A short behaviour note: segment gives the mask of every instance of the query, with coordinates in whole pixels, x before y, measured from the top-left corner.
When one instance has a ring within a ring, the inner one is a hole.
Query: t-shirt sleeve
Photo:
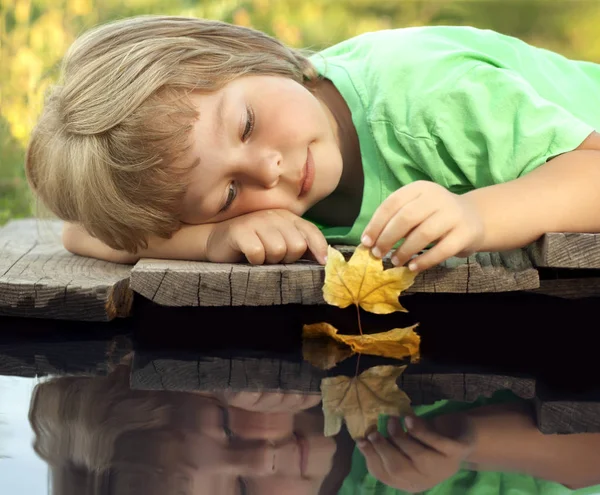
[[[562,107],[544,98],[524,79],[513,71],[482,63],[478,63],[456,80],[437,91],[435,96],[422,103],[422,125],[430,130],[431,139],[421,140],[412,150],[415,161],[436,182],[458,192],[513,180],[533,170],[554,157],[577,148],[594,129]]]

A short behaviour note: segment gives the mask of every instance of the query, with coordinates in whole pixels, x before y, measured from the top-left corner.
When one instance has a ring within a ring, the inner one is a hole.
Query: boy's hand
[[[259,265],[266,263],[291,263],[302,257],[308,250],[318,262],[324,264],[327,251],[327,243],[323,235],[315,225],[285,209],[256,211],[214,224],[213,230],[207,239],[205,252],[208,260],[215,262],[235,262],[243,260],[244,256],[250,263]]]
[[[436,183],[424,181],[416,181],[399,189],[387,198],[378,208],[363,233],[362,242],[366,247],[372,247],[373,254],[378,257],[382,257],[401,239],[406,239],[392,256],[392,263],[402,266],[431,243],[437,243],[433,247],[410,262],[409,268],[414,271],[421,271],[438,264],[455,255],[465,257],[477,251],[483,240],[484,228],[480,214],[467,197],[454,194]]]
[[[405,419],[408,432],[404,432],[398,418],[391,417],[388,422],[388,439],[377,432],[370,433],[367,439],[360,440],[356,443],[365,458],[368,471],[377,479],[388,486],[411,493],[415,493],[427,490],[454,475],[474,448],[475,438],[471,425],[463,418],[454,426],[453,431],[444,436],[435,430],[432,424],[421,418],[410,416]]]

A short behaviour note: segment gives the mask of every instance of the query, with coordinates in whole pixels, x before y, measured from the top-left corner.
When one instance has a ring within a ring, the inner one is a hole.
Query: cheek
[[[246,190],[240,196],[240,200],[236,208],[233,216],[237,216],[255,211],[270,209],[291,209],[296,198],[284,190],[277,188],[265,191],[253,190]]]
[[[332,437],[314,436],[307,438],[309,446],[309,455],[307,461],[306,469],[307,473],[310,478],[324,478],[330,471],[333,465],[333,458],[336,452],[337,448],[335,441]]]

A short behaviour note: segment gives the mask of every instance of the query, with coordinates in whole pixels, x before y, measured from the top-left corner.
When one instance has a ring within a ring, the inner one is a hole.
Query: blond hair
[[[112,463],[118,440],[132,432],[147,432],[166,427],[169,423],[171,406],[166,403],[160,393],[149,391],[132,391],[129,386],[130,365],[119,364],[108,376],[59,376],[38,384],[34,390],[30,406],[29,421],[34,433],[34,450],[49,465],[54,493],[58,495],[98,495],[112,493],[109,487],[109,480],[113,471]]]
[[[157,429],[166,426],[169,422],[170,406],[164,403],[161,396],[155,392],[131,390],[129,386],[130,367],[121,364],[107,377],[69,376],[56,377],[36,385],[30,402],[29,421],[34,433],[34,451],[52,467],[72,465],[84,471],[102,472],[110,466],[117,439],[128,432]]]
[[[318,80],[316,69],[302,53],[259,31],[216,21],[182,17],[142,16],[113,22],[96,28],[81,36],[69,49],[62,64],[61,81],[51,91],[29,144],[25,166],[29,183],[42,204],[63,220],[80,224],[91,234],[111,247],[134,253],[146,247],[151,236],[167,238],[180,227],[179,213],[189,171],[196,163],[183,163],[190,144],[189,135],[193,122],[198,116],[187,95],[190,91],[214,92],[238,77],[253,74],[284,76],[306,85]]]

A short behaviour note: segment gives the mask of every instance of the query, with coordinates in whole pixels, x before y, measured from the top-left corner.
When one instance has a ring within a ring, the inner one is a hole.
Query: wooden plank
[[[529,248],[529,253],[533,261],[535,266],[542,267],[567,268],[600,268],[600,234],[596,233],[548,233],[534,243]]]
[[[481,397],[489,398],[497,391],[507,389],[526,400],[535,397],[535,378],[488,373],[465,373],[453,372],[421,373],[414,371],[414,367],[408,367],[413,372],[406,372],[400,378],[399,387],[407,393],[414,405],[421,405],[432,404],[440,400],[449,400],[463,402],[472,402]]]
[[[600,433],[600,401],[554,400],[543,400],[537,397],[535,403],[537,416],[538,426],[541,432],[545,434],[560,434],[583,433],[591,432]]]
[[[49,320],[0,317],[0,328],[4,329],[0,336],[0,375],[29,377],[70,374],[105,375],[126,355],[132,351],[132,342],[125,330],[110,323],[85,323],[85,338],[82,339],[81,323]]]
[[[540,287],[531,291],[531,292],[568,299],[580,299],[585,298],[600,297],[600,277],[587,277],[585,278],[564,278],[540,280]]]
[[[29,219],[11,222],[0,231],[0,315],[7,315],[40,318],[67,319],[85,321],[106,321],[129,315],[131,309],[133,294],[129,287],[129,274],[132,266],[111,263],[85,257],[76,256],[64,250],[60,238],[61,222]]]
[[[131,273],[131,288],[144,297],[162,306],[267,306],[285,304],[301,304],[306,305],[323,304],[322,287],[324,280],[324,268],[316,263],[303,260],[290,265],[253,266],[246,264],[219,264],[202,262],[144,259],[137,263]],[[408,293],[430,292],[437,293],[466,293],[499,292],[533,289],[539,287],[539,277],[524,250],[514,250],[501,253],[478,253],[466,259],[452,258],[441,265],[420,274]],[[346,246],[342,251],[348,256],[351,251]],[[387,258],[384,262],[386,267],[392,266]]]
[[[298,304],[311,305],[324,303],[321,291],[324,279],[323,267],[304,260],[288,265],[274,265],[254,266],[246,264],[233,264],[150,259],[139,260],[131,273],[131,289],[150,300],[163,306],[267,306],[285,304]]]
[[[587,375],[585,380],[580,380],[575,383],[563,383],[560,390],[545,381],[538,381],[536,388],[535,406],[539,428],[544,434],[565,434],[591,432],[600,433],[600,386]]]
[[[538,426],[541,432],[545,434],[597,433],[600,433],[600,402],[568,401],[544,401],[536,400],[536,411],[538,419]]]
[[[297,392],[316,393],[320,392],[320,380],[329,374],[306,363],[270,357],[225,357],[183,355],[179,353],[165,353],[147,350],[138,350],[135,354],[131,375],[131,385],[133,389],[192,391],[197,390],[212,391],[229,389],[234,390],[281,390]],[[527,377],[488,373],[464,373],[442,370],[436,373],[420,373],[417,366],[413,366],[399,378],[398,386],[408,394],[414,405],[429,404],[445,399],[471,403],[481,397],[491,397],[494,392],[508,388],[521,398],[530,399],[535,396],[535,379]]]
[[[130,382],[132,389],[190,391],[201,390],[205,391],[242,390],[265,391],[283,391],[320,394],[320,380],[327,374],[303,361],[292,361],[281,358],[267,357],[231,357],[182,355],[154,353],[150,351],[138,350],[134,356]]]
[[[451,258],[440,265],[432,268],[421,273],[407,293],[483,293],[516,291],[533,289],[539,287],[539,276],[524,250],[519,249],[510,251],[489,253],[477,253],[467,258]]]
[[[158,354],[151,351],[136,351],[131,372],[130,384],[132,389],[146,390],[191,391],[280,391],[308,394],[320,394],[320,380],[328,374],[302,362],[293,362],[270,357],[253,358],[245,357],[215,357],[205,356],[184,358],[162,353]],[[413,406],[431,404],[440,400],[448,400],[471,403],[481,397],[491,397],[494,392],[507,389],[524,399],[533,399],[536,406],[538,427],[544,434],[565,433],[600,432],[600,402],[584,401],[544,400],[535,395],[536,385],[534,378],[490,373],[459,373],[455,372],[425,373],[411,372],[401,376],[397,385],[410,396]]]

